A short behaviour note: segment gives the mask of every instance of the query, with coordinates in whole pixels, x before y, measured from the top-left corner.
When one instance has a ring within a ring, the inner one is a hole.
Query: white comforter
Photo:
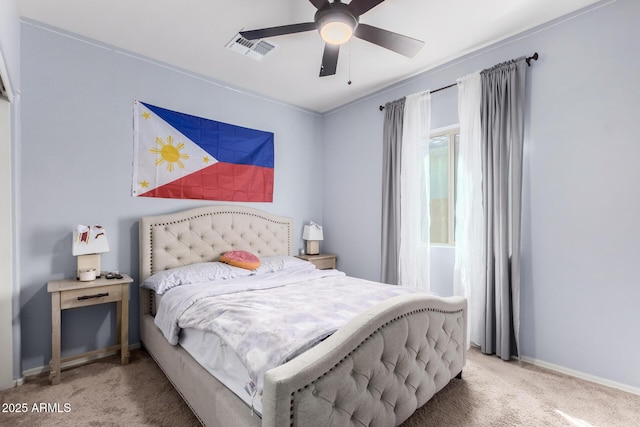
[[[178,335],[181,328],[195,328],[215,333],[234,350],[246,367],[253,384],[249,386],[261,395],[264,372],[286,362],[324,339],[361,312],[383,300],[411,292],[422,292],[415,289],[380,284],[347,276],[337,270],[318,270],[310,265],[300,268],[223,281],[177,287],[166,293],[161,300],[155,320],[169,342],[174,345],[178,343]]]

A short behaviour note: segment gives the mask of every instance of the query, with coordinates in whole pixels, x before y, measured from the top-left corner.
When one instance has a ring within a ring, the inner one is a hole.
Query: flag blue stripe
[[[166,122],[202,148],[218,160],[223,162],[274,168],[274,137],[273,133],[246,128],[212,120],[173,111],[141,102],[144,106],[152,111]]]

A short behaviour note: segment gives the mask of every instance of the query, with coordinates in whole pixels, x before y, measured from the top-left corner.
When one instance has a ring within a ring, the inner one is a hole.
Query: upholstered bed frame
[[[140,287],[140,333],[143,344],[203,424],[209,426],[334,426],[363,425],[391,426],[400,424],[456,376],[460,375],[466,360],[466,300],[458,297],[402,296],[384,302],[363,313],[318,345],[287,363],[265,373],[261,419],[240,399],[197,363],[182,347],[169,345],[153,321],[155,303],[153,293]],[[209,206],[171,214],[142,218],[140,222],[140,282],[157,271],[198,262],[217,260],[220,254],[233,249],[250,250],[259,256],[292,255],[292,220],[251,208],[239,206]]]

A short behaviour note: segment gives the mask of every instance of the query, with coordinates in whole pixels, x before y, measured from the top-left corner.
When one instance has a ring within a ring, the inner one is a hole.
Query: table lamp
[[[311,221],[310,224],[304,226],[303,235],[303,239],[306,240],[306,253],[309,255],[315,255],[319,254],[319,241],[323,240],[323,231],[322,226]]]
[[[94,280],[96,277],[100,277],[100,254],[109,251],[108,243],[105,230],[102,226],[98,225],[87,226],[79,224],[73,232],[72,254],[77,257],[77,277],[79,280],[86,281]]]

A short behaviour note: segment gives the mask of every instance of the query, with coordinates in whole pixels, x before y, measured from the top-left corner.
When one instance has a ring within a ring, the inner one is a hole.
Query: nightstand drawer
[[[303,259],[312,263],[316,266],[317,269],[336,269],[336,259],[337,259],[336,255],[330,254],[318,254],[316,255],[299,255],[296,257]]]
[[[335,258],[331,257],[331,258],[316,259],[312,261],[315,265],[317,269],[335,269]]]
[[[66,309],[86,306],[90,305],[121,301],[122,299],[122,285],[114,285],[94,287],[74,290],[68,290],[61,292],[60,298],[61,300],[61,309]]]

